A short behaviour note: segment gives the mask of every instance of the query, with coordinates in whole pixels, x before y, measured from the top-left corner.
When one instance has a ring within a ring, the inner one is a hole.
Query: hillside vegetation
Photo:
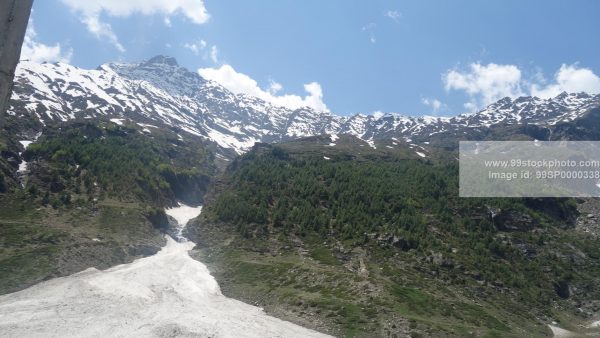
[[[574,317],[597,306],[600,250],[591,238],[578,235],[571,229],[577,216],[576,200],[570,199],[471,199],[458,197],[457,163],[408,158],[399,152],[384,154],[362,148],[324,155],[301,141],[302,148],[295,142],[274,146],[260,145],[234,162],[210,194],[199,222],[190,229],[191,238],[201,244],[200,258],[210,265],[226,293],[265,306],[268,310],[304,324],[349,336],[437,335],[464,336],[545,336],[550,332],[542,321],[560,320],[564,313],[575,316],[563,324],[575,323]]]
[[[157,252],[164,244],[163,233],[169,229],[169,221],[163,209],[181,201],[196,205],[201,203],[211,177],[215,171],[212,152],[195,138],[182,139],[169,130],[157,129],[147,132],[135,124],[118,124],[103,120],[76,121],[46,126],[41,136],[24,151],[16,141],[26,137],[9,134],[17,121],[10,121],[2,136],[3,152],[0,161],[0,279],[0,294],[24,288],[43,279],[70,274],[91,267],[105,268]],[[27,173],[20,175],[16,172],[20,151],[27,162]]]

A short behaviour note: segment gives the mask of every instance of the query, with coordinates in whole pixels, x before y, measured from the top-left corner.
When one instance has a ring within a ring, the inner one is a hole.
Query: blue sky
[[[136,62],[160,54],[173,55],[184,66],[222,83],[235,92],[243,92],[259,96],[274,103],[294,107],[307,105],[341,114],[395,112],[407,115],[452,115],[478,109],[503,96],[535,95],[549,98],[563,90],[600,93],[600,39],[599,1],[485,0],[424,1],[372,0],[359,1],[335,0],[128,0],[39,0],[34,3],[32,22],[22,58],[44,61],[62,60],[84,68],[93,68],[110,61]]]

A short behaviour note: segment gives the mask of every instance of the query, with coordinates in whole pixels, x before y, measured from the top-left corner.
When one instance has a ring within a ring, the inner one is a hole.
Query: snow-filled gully
[[[17,172],[22,188],[25,188],[25,181],[28,174],[28,162],[21,158],[21,161],[18,168]],[[23,146],[25,152],[29,146],[31,144],[37,141],[37,139],[41,136],[41,132],[35,136],[33,141],[23,140],[18,142]],[[19,157],[22,157],[23,152],[19,152]]]
[[[168,235],[166,245],[157,254],[102,271],[92,268],[70,276],[46,281],[16,293],[0,296],[0,332],[3,337],[190,337],[326,337],[328,336],[267,315],[260,308],[223,296],[217,283],[204,264],[191,258],[188,252],[196,245],[180,236],[186,223],[201,213],[201,207],[180,206],[166,211],[179,223],[178,242]]]

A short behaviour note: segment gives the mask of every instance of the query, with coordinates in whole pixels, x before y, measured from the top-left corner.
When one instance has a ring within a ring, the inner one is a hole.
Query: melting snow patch
[[[19,141],[26,150],[30,144],[34,142],[33,141],[29,141],[23,140],[24,141]]]
[[[31,112],[35,112],[38,106],[38,103],[36,102],[29,102],[31,103],[27,103],[25,106],[26,109]]]
[[[244,140],[239,139],[232,135],[227,135],[222,133],[215,130],[209,130],[208,134],[211,140],[212,140],[221,146],[225,148],[230,148],[235,150],[239,154],[243,154],[247,150],[251,148],[256,142],[259,142],[259,140],[251,137]]]
[[[324,337],[328,336],[267,315],[259,308],[223,296],[217,283],[205,265],[189,257],[189,252],[195,245],[191,242],[178,242],[167,236],[167,244],[157,254],[102,271],[92,268],[70,276],[46,281],[19,292],[0,296],[0,331],[4,337],[102,337],[107,336],[130,337],[198,336],[205,337]],[[197,216],[201,207],[194,208],[182,205],[166,212],[177,219],[182,227],[192,218]]]
[[[157,128],[159,127],[150,124],[138,123],[136,123],[138,126],[146,128]]]
[[[330,160],[331,158],[324,156],[323,158],[326,160]]]
[[[373,139],[368,139],[370,140],[366,140],[366,141],[371,148],[376,149],[375,143],[374,143]]]
[[[86,100],[87,108],[88,109],[94,109],[100,107],[100,105],[97,105],[88,100]]]
[[[19,164],[19,165],[17,173],[20,175],[24,175],[26,174],[28,162],[27,162],[24,160],[22,160]],[[23,183],[22,184],[23,186]]]
[[[195,129],[193,129],[187,126],[182,126],[181,128],[187,132],[194,135],[201,137],[203,137],[205,136],[201,134]]]
[[[230,159],[229,159],[225,156],[222,154],[218,153],[217,155],[216,153],[216,157],[225,161],[230,161]]]
[[[110,121],[118,125],[122,126],[124,123],[123,124],[124,119],[121,119],[113,118],[111,119],[110,120]]]
[[[177,239],[181,241],[186,239],[182,236],[182,232],[189,221],[190,220],[201,214],[202,206],[192,207],[179,203],[179,206],[174,208],[165,209],[165,213],[175,219],[178,225],[177,232]]]
[[[25,178],[27,174],[28,166],[28,162],[27,162],[23,159],[22,158],[20,163],[18,167],[17,174],[19,176],[20,182],[22,187],[25,188]],[[23,140],[19,141],[25,150],[35,141]],[[37,140],[41,134],[42,133],[40,133],[36,135],[35,140]],[[19,157],[22,157],[23,152],[19,152]]]
[[[573,332],[569,331],[559,327],[552,325],[548,325],[551,330],[552,330],[553,336],[553,337],[560,338],[573,337],[575,336]]]
[[[331,133],[330,138],[332,142],[336,142],[339,138],[340,137],[336,134],[332,134]]]
[[[426,156],[425,154],[417,151],[415,151],[416,154],[423,158],[427,157]]]

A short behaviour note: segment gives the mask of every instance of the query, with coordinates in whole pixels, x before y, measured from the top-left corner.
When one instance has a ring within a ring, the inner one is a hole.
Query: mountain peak
[[[174,57],[162,55],[158,55],[154,57],[143,63],[146,64],[162,64],[172,66],[179,66],[178,62],[177,61]]]
[[[553,99],[559,99],[557,100],[563,99],[569,96],[569,93],[565,92],[567,91],[563,91]]]

